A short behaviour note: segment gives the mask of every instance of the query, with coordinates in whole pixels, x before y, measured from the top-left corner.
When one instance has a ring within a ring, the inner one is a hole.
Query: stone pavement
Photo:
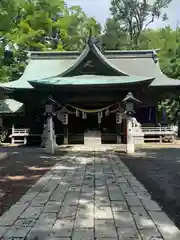
[[[72,152],[60,158],[60,161],[47,173],[14,205],[0,219],[0,239],[4,239],[53,240],[128,240],[135,240],[139,239],[144,240],[180,240],[180,232],[173,223],[161,209],[156,202],[152,201],[150,195],[131,173],[115,153]]]

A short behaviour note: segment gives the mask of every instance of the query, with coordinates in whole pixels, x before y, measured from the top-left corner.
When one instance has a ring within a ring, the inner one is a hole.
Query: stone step
[[[100,138],[85,138],[84,136],[84,140],[91,141],[100,141],[102,139]]]
[[[101,137],[85,137],[84,139],[84,143],[85,145],[89,145],[94,144],[94,145],[99,144],[101,144]]]

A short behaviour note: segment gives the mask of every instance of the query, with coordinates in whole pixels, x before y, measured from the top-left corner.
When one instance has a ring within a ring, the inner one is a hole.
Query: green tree
[[[163,11],[168,5],[172,0],[156,0],[152,3],[150,3],[146,0],[111,0],[111,6],[110,10],[113,17],[115,21],[119,26],[120,28],[125,30],[128,35],[128,41],[130,46],[134,49],[138,48],[139,44],[139,38],[143,30],[144,30],[152,23],[157,19],[161,18],[164,20],[168,19],[167,18],[167,14],[163,13]]]
[[[122,49],[126,48],[126,37],[127,39],[126,31],[120,28],[119,24],[116,22],[114,18],[108,18],[105,25],[104,33],[101,38],[102,43],[105,49],[110,50],[115,50]]]
[[[101,27],[94,18],[88,18],[81,8],[78,6],[74,6],[70,8],[67,7],[63,0],[27,0],[3,0],[0,4],[1,13],[0,17],[3,24],[3,29],[0,29],[0,81],[5,81],[17,79],[21,75],[26,64],[24,50],[34,50],[39,51],[56,50],[60,51],[67,50],[79,50],[84,46],[84,42],[87,38],[89,32],[88,28],[92,28],[95,35],[100,35]],[[4,50],[8,47],[10,51]],[[1,35],[5,37],[1,39]]]
[[[171,60],[176,57],[177,43],[176,39],[177,35],[176,31],[172,30],[170,26],[164,28],[155,30],[149,29],[143,31],[139,39],[139,48],[142,49],[160,49],[159,56],[160,62],[160,66],[163,72],[169,76],[170,77],[172,77],[170,71]]]

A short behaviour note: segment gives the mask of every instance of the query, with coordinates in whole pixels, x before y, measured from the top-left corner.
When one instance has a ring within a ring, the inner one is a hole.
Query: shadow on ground
[[[180,148],[171,146],[170,148],[159,146],[161,147],[150,147],[141,149],[137,149],[135,156],[127,156],[120,154],[120,158],[126,165],[133,174],[145,187],[151,194],[153,199],[157,201],[163,208],[164,210],[176,224],[180,228]]]
[[[7,210],[8,210],[11,205],[17,202],[24,193],[41,177],[48,171],[49,171],[54,164],[59,160],[56,156],[53,157],[43,154],[43,150],[29,147],[28,148],[24,147],[1,147],[0,150],[0,216]],[[62,157],[67,152],[61,152]]]

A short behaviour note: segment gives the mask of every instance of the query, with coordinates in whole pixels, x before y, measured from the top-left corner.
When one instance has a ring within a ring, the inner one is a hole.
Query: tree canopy
[[[21,0],[2,0],[0,3],[0,18],[1,22],[0,37],[0,54],[1,58],[0,65],[0,81],[6,81],[13,80],[19,77],[22,73],[26,64],[24,51],[45,51],[52,50],[56,51],[71,50],[78,50],[82,49],[89,34],[89,28],[93,30],[93,35],[100,35],[101,27],[94,18],[87,17],[83,10],[78,6],[73,6],[68,8],[63,0]]]

